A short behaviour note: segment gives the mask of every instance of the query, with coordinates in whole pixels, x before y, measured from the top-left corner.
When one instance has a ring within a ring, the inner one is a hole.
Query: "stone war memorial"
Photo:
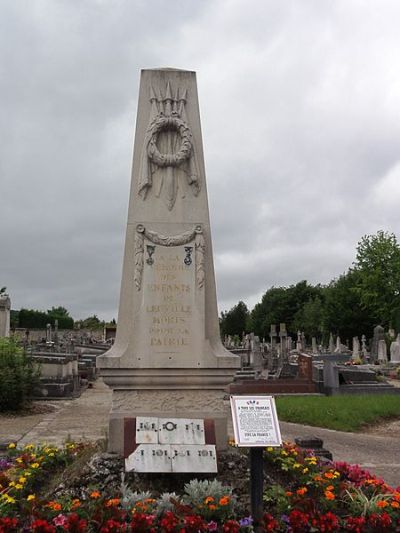
[[[148,69],[141,72],[130,196],[116,340],[111,349],[97,359],[105,383],[113,390],[109,427],[109,450],[128,456],[136,442],[159,442],[150,435],[157,432],[157,420],[165,421],[159,431],[179,428],[180,419],[188,429],[190,420],[204,422],[205,443],[214,442],[219,450],[227,446],[227,408],[224,404],[225,387],[232,381],[241,359],[224,349],[220,337],[202,139],[195,72],[175,69]],[[141,429],[144,440],[139,439]]]

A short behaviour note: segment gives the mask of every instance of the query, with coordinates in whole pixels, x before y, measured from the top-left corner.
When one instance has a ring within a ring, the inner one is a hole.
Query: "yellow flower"
[[[29,496],[28,494],[27,501],[29,501],[35,500],[35,495],[31,494]]]
[[[15,489],[18,490],[19,490],[23,489],[23,485],[19,483],[15,485]]]
[[[15,486],[15,482],[13,481],[12,480],[9,484],[10,487],[14,487]]]
[[[24,483],[26,482],[26,477],[21,476],[19,479],[19,482],[23,484]]]
[[[55,456],[54,452],[51,452],[47,455],[50,457],[54,457]]]
[[[31,444],[27,444],[24,448],[25,450],[29,450],[34,448],[35,447]]]
[[[274,451],[273,450],[273,448],[271,447],[267,447],[267,451],[270,452]]]
[[[282,450],[281,453],[282,456],[288,456],[288,453],[284,450]]]
[[[16,457],[16,462],[20,464],[21,463],[23,462],[23,459],[19,457],[17,459]]]
[[[31,468],[35,469],[39,468],[40,464],[39,466],[39,463],[33,463],[29,466],[31,466]]]
[[[301,467],[302,465],[298,463],[294,463],[293,466],[294,469],[297,469]]]
[[[8,446],[9,449],[13,449],[16,448],[16,444],[12,442],[12,444],[11,442]]]
[[[308,468],[304,468],[302,471],[303,475],[304,474],[308,473],[309,469]]]

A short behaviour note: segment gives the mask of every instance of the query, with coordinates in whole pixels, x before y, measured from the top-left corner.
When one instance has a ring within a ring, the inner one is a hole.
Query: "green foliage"
[[[359,272],[350,269],[349,271],[330,283],[325,292],[324,319],[324,327],[325,331],[341,335],[345,339],[364,333],[371,337],[373,328],[376,324],[376,317],[366,311],[362,304],[359,291],[357,289],[359,281]]]
[[[386,419],[400,417],[400,395],[340,395],[342,396],[316,397],[285,397],[277,398],[277,411],[280,420],[318,427],[323,427],[343,431],[359,431],[364,425],[375,423],[382,419]]]
[[[60,329],[72,329],[74,325],[73,319],[65,308],[61,307],[52,307],[52,309],[47,311],[47,312],[23,308],[19,311],[18,318],[18,327],[30,329],[32,328],[45,329],[49,322],[53,327],[56,319],[58,321],[58,325]]]
[[[12,338],[0,338],[0,411],[17,411],[24,407],[32,393],[39,380],[40,368],[24,352]]]
[[[307,337],[311,337],[322,338],[324,334],[324,305],[321,297],[317,297],[304,303],[300,310],[298,310],[294,316],[293,325],[293,329],[303,331]],[[323,294],[321,288],[321,295]]]
[[[247,331],[247,322],[249,318],[249,311],[246,305],[243,301],[239,301],[237,305],[230,309],[230,311],[221,313],[220,327],[222,336],[229,335],[237,335],[242,336],[243,332]]]
[[[394,234],[382,231],[378,231],[376,235],[365,235],[357,245],[357,253],[354,268],[358,275],[357,292],[364,310],[375,318],[382,326],[386,327],[390,325],[398,314],[400,307],[400,247]]]
[[[102,329],[104,326],[105,322],[100,320],[97,316],[98,315],[94,315],[82,320],[76,321],[75,325],[80,326],[78,327],[88,329],[95,330]]]
[[[294,335],[297,330],[295,326],[295,316],[307,302],[321,298],[323,289],[320,285],[313,286],[304,281],[288,287],[271,287],[263,296],[261,302],[256,305],[251,313],[249,322],[250,328],[255,334],[261,337],[268,338],[271,324],[278,324],[285,322],[289,334]]]

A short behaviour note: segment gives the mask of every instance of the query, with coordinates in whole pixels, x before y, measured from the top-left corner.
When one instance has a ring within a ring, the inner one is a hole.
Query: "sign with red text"
[[[248,447],[281,446],[282,442],[279,424],[274,398],[271,396],[240,396],[230,396],[233,425],[234,430],[235,444],[239,446]]]

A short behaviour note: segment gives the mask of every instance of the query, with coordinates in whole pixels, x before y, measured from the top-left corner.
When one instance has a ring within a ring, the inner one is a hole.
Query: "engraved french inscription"
[[[187,251],[185,246],[168,247],[156,246],[153,264],[146,264],[144,268],[144,311],[146,315],[146,329],[147,345],[153,352],[169,354],[186,353],[191,344],[191,336],[194,300],[195,282],[195,269],[193,264],[187,261]]]

